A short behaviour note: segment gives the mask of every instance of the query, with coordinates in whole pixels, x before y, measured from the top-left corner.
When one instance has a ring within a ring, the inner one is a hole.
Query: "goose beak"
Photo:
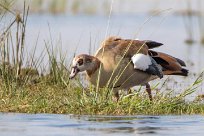
[[[69,78],[69,79],[73,79],[77,74],[80,70],[75,66],[76,67],[72,67],[71,72]]]

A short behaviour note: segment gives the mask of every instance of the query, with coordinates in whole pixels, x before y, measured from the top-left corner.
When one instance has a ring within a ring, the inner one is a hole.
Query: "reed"
[[[198,16],[198,21],[199,25],[198,29],[199,27],[200,36],[200,40],[201,44],[204,44],[204,15],[203,11],[204,13],[202,3],[204,3],[200,0],[198,2],[198,6],[197,6],[199,11],[201,12],[200,16]]]
[[[13,21],[9,24],[7,28],[5,28],[1,35],[0,40],[1,38],[0,53],[1,53],[0,57],[2,68],[1,67],[1,72],[2,80],[6,83],[5,86],[7,91],[12,92],[16,89],[17,84],[20,79],[21,72],[23,68],[22,67],[24,59],[25,35],[27,18],[29,9],[29,6],[27,9],[24,5],[23,13],[21,16],[20,13],[15,13],[3,5],[0,5],[2,8],[14,17]],[[15,36],[11,34],[13,30],[15,32]],[[15,86],[11,86],[14,84],[12,84],[14,81],[16,85]]]
[[[195,42],[194,39],[194,24],[193,20],[194,21],[193,19],[194,15],[192,9],[191,4],[192,3],[188,0],[186,2],[185,0],[187,7],[186,13],[183,15],[184,24],[187,36],[187,39],[185,41],[186,43],[191,45],[192,44]]]

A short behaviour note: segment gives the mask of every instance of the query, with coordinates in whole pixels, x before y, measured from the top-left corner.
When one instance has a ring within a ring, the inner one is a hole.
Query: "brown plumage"
[[[155,61],[162,66],[164,75],[176,75],[187,76],[188,72],[189,71],[181,67],[184,66],[184,67],[186,66],[184,62],[181,60],[177,58],[176,58],[164,53],[152,51],[153,50],[149,50],[150,57],[151,55]]]
[[[105,87],[113,88],[115,96],[119,98],[118,90],[124,89],[128,89],[131,87],[138,85],[146,85],[146,89],[148,93],[150,100],[152,99],[150,86],[148,82],[159,77],[161,78],[165,75],[176,75],[187,76],[188,70],[184,69],[185,63],[181,60],[177,58],[171,56],[164,53],[154,51],[149,49],[161,46],[162,44],[157,42],[151,41],[142,41],[136,40],[122,39],[119,37],[110,37],[102,43],[100,49],[96,52],[95,56],[92,56],[83,54],[75,57],[73,61],[72,71],[69,78],[73,78],[78,72],[85,71],[87,72],[87,76],[92,84],[97,85],[98,80],[99,78],[99,87]]]

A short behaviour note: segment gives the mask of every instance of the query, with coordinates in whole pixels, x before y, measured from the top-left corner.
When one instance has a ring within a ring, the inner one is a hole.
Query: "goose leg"
[[[149,83],[146,83],[146,90],[148,94],[150,101],[152,101],[152,97],[150,85]]]
[[[127,90],[127,94],[132,94],[132,92],[131,88],[128,88]]]
[[[119,90],[113,90],[113,99],[112,97],[113,101],[118,102],[119,100]]]

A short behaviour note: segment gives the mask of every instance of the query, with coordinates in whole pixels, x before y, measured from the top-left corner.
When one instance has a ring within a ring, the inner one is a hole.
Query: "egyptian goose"
[[[163,77],[163,75],[175,75],[188,76],[188,70],[183,68],[187,65],[185,65],[184,61],[161,52],[157,52],[150,49],[163,45],[164,44],[152,41],[145,41],[135,40],[123,39],[119,37],[110,37],[104,41],[94,56],[83,54],[76,56],[73,60],[72,64],[72,68],[70,76],[70,79],[74,78],[78,72],[86,71],[88,79],[92,84],[96,86],[98,81],[98,86],[102,88],[103,87],[108,87],[113,89],[114,96],[119,100],[119,95],[118,91],[122,89],[128,89],[134,86],[141,85],[145,85],[150,100],[152,100],[151,90],[150,86],[148,82],[154,79]]]

